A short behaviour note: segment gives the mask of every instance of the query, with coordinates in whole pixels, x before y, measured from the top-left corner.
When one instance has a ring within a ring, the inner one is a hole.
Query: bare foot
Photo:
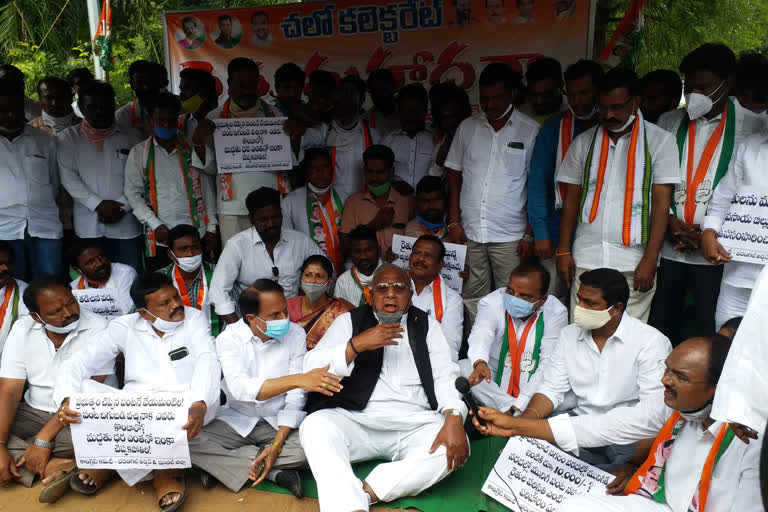
[[[43,487],[47,486],[57,478],[65,473],[65,471],[56,471],[45,477],[41,482]]]
[[[89,486],[96,486],[97,484],[96,480],[88,475],[84,473],[79,473],[78,476],[82,483]]]
[[[160,507],[165,507],[173,504],[179,501],[181,494],[176,492],[171,492],[162,497],[159,503]]]

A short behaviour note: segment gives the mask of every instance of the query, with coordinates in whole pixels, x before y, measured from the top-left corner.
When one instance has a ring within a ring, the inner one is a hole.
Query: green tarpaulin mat
[[[483,494],[481,489],[499,454],[507,442],[506,438],[486,438],[470,442],[471,456],[463,467],[434,486],[417,496],[405,497],[390,503],[384,503],[377,505],[393,508],[414,508],[426,512],[498,512],[510,510]],[[317,486],[309,471],[302,472],[303,486],[305,497],[317,498]],[[354,465],[355,474],[363,480],[380,461],[370,461]],[[258,485],[257,489],[284,494],[288,494],[287,490],[269,482]]]

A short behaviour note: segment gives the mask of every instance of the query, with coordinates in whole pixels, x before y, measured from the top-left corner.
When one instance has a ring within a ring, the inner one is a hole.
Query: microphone
[[[460,394],[462,399],[478,421],[479,425],[485,426],[486,424],[484,420],[479,416],[478,411],[479,407],[471,391],[468,379],[464,377],[458,377],[455,382],[455,387]]]

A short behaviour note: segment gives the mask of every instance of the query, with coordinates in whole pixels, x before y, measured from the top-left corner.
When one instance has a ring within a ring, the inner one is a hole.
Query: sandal
[[[159,508],[164,512],[173,512],[179,509],[183,503],[186,497],[186,487],[184,477],[184,469],[178,471],[170,470],[155,471],[153,484],[155,489]],[[161,506],[160,503],[164,497],[172,493],[176,493],[180,494],[179,500],[169,505]]]
[[[86,469],[77,472],[70,477],[69,484],[71,489],[83,495],[89,496],[96,493],[107,483],[114,477],[116,471],[108,469]],[[86,475],[96,481],[95,485],[89,485],[82,482],[79,477],[81,473]]]
[[[42,488],[39,498],[39,503],[53,503],[63,496],[70,488],[69,481],[71,477],[77,473],[77,468],[74,460],[68,459],[53,459],[48,465],[44,472],[44,478],[58,471],[63,471],[63,474],[59,476]]]

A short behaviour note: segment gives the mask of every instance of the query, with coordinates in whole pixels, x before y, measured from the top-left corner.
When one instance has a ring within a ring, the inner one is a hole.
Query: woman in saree
[[[289,317],[290,321],[299,325],[305,329],[307,350],[312,350],[337,317],[355,308],[352,304],[343,299],[330,297],[328,290],[333,274],[333,266],[327,257],[320,255],[312,255],[303,262],[301,269],[301,288],[304,294],[287,300]]]

